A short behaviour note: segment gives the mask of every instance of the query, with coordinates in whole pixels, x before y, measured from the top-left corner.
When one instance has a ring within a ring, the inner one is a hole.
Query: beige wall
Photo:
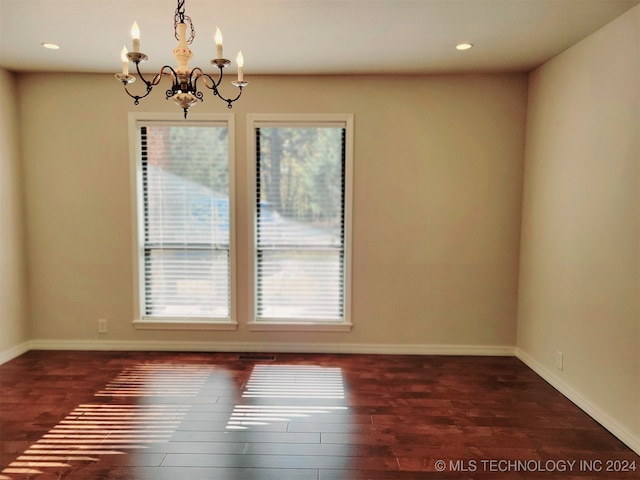
[[[530,78],[525,171],[518,333],[518,346],[535,366],[564,389],[566,393],[582,399],[600,419],[640,452],[640,242],[639,238],[640,86],[640,7],[636,7],[532,73]],[[564,352],[564,370],[556,369],[554,356],[557,351]]]
[[[19,148],[18,115],[16,100],[17,83],[13,75],[3,69],[0,69],[0,147],[0,364],[5,356],[11,357],[27,348],[25,344],[28,340],[27,298],[26,269],[24,243],[25,239],[24,230],[23,198]]]
[[[127,135],[128,111],[178,111],[159,91],[136,108],[111,75],[22,74],[20,84],[31,288],[32,338],[41,344],[54,341],[118,341],[122,347],[129,342],[226,342],[269,345],[284,343],[305,349],[303,343],[329,345],[421,345],[513,348],[515,343],[521,198],[527,87],[526,74],[450,76],[346,77],[247,77],[251,82],[242,101],[235,106],[237,138],[237,181],[239,329],[234,332],[137,331],[133,327],[131,205]],[[352,331],[348,333],[315,333],[251,332],[247,330],[247,285],[248,211],[245,143],[246,113],[332,112],[355,113],[355,136]],[[228,112],[226,106],[211,98],[193,108],[193,112]],[[109,318],[109,334],[97,335],[97,318]]]

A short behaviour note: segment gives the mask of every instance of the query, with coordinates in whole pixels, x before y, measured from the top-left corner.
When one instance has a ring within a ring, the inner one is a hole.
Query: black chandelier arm
[[[239,90],[239,91],[238,95],[234,98],[233,99],[229,98],[225,98],[216,87],[215,87],[211,89],[213,92],[214,96],[217,96],[222,100],[227,103],[227,106],[230,110],[232,107],[232,103],[233,103],[239,99],[242,94],[243,90],[243,86],[238,86]],[[206,76],[210,78],[208,75]]]
[[[146,93],[143,95],[135,95],[130,92],[127,86],[127,82],[123,81],[125,91],[130,97],[134,99],[134,105],[139,105],[140,100],[148,96],[157,82],[155,84],[153,83],[156,79],[157,75],[152,82],[147,81],[142,75],[139,69],[139,62],[135,62],[137,72],[141,80],[145,83],[146,89]]]
[[[123,81],[125,91],[130,97],[134,99],[134,105],[139,105],[140,101],[141,100],[146,97],[150,94],[154,86],[158,85],[164,75],[173,76],[174,78],[174,85],[177,78],[177,74],[173,68],[167,65],[163,66],[159,73],[155,75],[151,81],[145,79],[139,68],[139,62],[135,62],[137,72],[140,78],[146,87],[146,93],[142,95],[138,95],[132,94],[129,90],[127,86],[127,82]],[[171,73],[165,71],[167,68]],[[171,93],[171,90],[167,91]],[[167,99],[169,96],[167,93]]]
[[[218,95],[217,87],[220,83],[221,79],[216,83],[210,75],[205,73],[199,68],[193,70],[192,75],[194,78],[193,82],[194,88],[198,89],[197,88],[197,84],[198,80],[203,79],[204,87],[214,92],[214,95]],[[193,76],[197,69],[198,70],[197,75]],[[207,81],[211,82],[211,86]]]
[[[195,79],[194,84],[194,88],[196,83],[199,78],[204,77],[203,81],[206,88],[211,89],[214,95],[219,97],[219,98],[227,103],[228,108],[232,108],[232,103],[238,100],[242,94],[243,86],[238,86],[239,92],[237,96],[234,99],[226,98],[222,95],[217,87],[219,86],[222,80],[223,74],[223,67],[219,67],[220,71],[220,75],[217,82],[213,80],[212,76],[203,72],[200,68],[194,69],[193,73],[198,69],[198,74]],[[211,82],[211,87],[207,83],[207,79]]]
[[[166,75],[172,77],[172,81],[174,84],[178,82],[178,75],[176,71],[171,66],[167,65],[166,65],[161,68],[161,69],[159,73],[154,77],[154,81],[155,81],[154,85],[158,84],[162,75]],[[165,69],[169,71],[170,72],[166,72]]]
[[[197,73],[194,83],[200,78],[203,77],[203,81],[206,88],[213,90],[215,95],[217,95],[217,88],[220,84],[222,80],[223,76],[223,67],[219,67],[220,69],[220,74],[217,81],[213,79],[212,75],[204,73],[204,72],[201,68],[197,67],[192,72],[192,76]],[[210,84],[206,81],[209,80]]]
[[[161,80],[163,75],[172,75],[177,80],[177,74],[171,66],[167,65],[163,66],[158,74],[155,75],[151,81],[146,80],[143,75],[139,68],[139,63],[141,62],[136,62],[136,69],[139,76],[142,81],[147,85],[147,88],[150,92],[150,89],[159,84]],[[165,71],[165,69],[170,70],[171,74]]]
[[[130,97],[134,99],[134,105],[139,105],[141,99],[142,99],[149,95],[151,91],[151,88],[147,87],[147,93],[143,95],[135,95],[130,92],[129,91],[127,87],[126,82],[123,82],[125,91]]]
[[[199,78],[206,75],[201,68],[197,67],[190,72],[189,79],[189,91],[194,95],[195,95],[198,100],[204,101],[204,96],[202,92],[198,90],[197,85]],[[205,84],[206,87],[206,81]]]
[[[196,98],[202,102],[204,101],[204,93],[198,90],[198,81],[201,77],[206,76],[200,68],[196,67],[191,72],[189,78],[189,90]],[[207,86],[205,81],[205,87]]]
[[[230,110],[232,107],[232,103],[238,100],[241,96],[243,91],[243,87],[238,85],[239,91],[238,95],[235,98],[231,99],[227,99],[223,97],[218,93],[218,96],[223,100],[227,102],[227,106]]]

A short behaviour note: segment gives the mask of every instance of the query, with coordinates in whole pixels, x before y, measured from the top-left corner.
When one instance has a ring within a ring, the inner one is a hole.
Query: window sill
[[[332,332],[350,332],[354,324],[343,322],[338,323],[316,322],[295,322],[255,321],[249,323],[248,327],[250,331],[309,331]]]
[[[228,321],[220,321],[185,319],[168,319],[164,320],[154,319],[145,320],[133,320],[134,328],[141,330],[189,330],[193,331],[200,330],[211,330],[230,331],[237,330],[238,322]]]

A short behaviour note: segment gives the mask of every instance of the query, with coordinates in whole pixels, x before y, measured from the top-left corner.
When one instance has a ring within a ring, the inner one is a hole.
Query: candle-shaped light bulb
[[[124,75],[128,75],[128,65],[129,59],[128,61],[127,54],[128,52],[126,46],[123,46],[123,48],[121,52],[122,70],[122,74]]]
[[[240,50],[236,58],[236,61],[238,65],[238,81],[241,82],[243,81],[243,73],[244,59],[243,55],[241,51]]]
[[[131,28],[131,36],[133,40],[133,51],[136,52],[140,52],[140,30],[136,20],[134,23]]]
[[[223,59],[223,38],[220,30],[217,26],[216,28],[216,32],[214,36],[214,38],[217,48],[217,58],[221,59],[222,57]]]

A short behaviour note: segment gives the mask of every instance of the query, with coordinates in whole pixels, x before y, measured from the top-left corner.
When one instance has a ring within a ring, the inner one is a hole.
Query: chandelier
[[[210,61],[220,70],[216,79],[198,67],[190,69],[188,63],[193,54],[189,47],[195,37],[195,31],[190,17],[185,15],[184,5],[186,0],[177,0],[174,24],[175,37],[178,43],[173,53],[178,65],[175,69],[166,64],[151,80],[145,79],[140,70],[140,63],[147,60],[148,56],[140,51],[140,31],[136,21],[133,25],[131,31],[133,42],[133,51],[128,52],[125,46],[121,52],[122,72],[115,75],[116,79],[123,84],[125,92],[134,100],[134,104],[138,105],[141,99],[147,97],[164,76],[171,77],[172,87],[166,91],[166,99],[172,98],[183,111],[186,120],[189,108],[199,101],[204,101],[204,94],[198,87],[211,90],[214,96],[227,103],[228,108],[232,108],[232,104],[240,98],[244,87],[248,85],[243,76],[244,59],[241,50],[236,59],[238,70],[237,81],[230,82],[240,90],[235,98],[226,98],[220,93],[219,87],[223,77],[223,69],[231,63],[228,59],[223,58],[222,36],[220,30],[216,30],[215,40],[217,47],[217,58]],[[146,92],[141,95],[132,94],[128,89],[128,85],[136,81],[136,77],[129,74],[129,60],[134,63],[140,80],[146,85]],[[187,28],[190,34],[187,37]]]

